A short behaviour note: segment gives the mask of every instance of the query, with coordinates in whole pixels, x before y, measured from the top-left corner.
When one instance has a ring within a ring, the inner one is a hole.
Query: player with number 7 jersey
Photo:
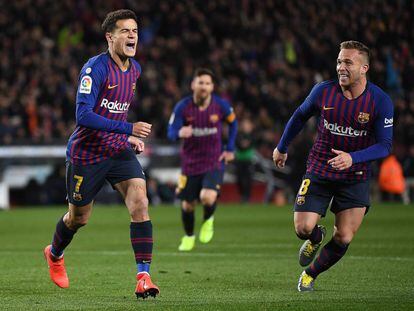
[[[75,234],[82,226],[86,225],[91,214],[95,197],[107,180],[122,196],[130,215],[130,238],[137,269],[135,295],[140,298],[159,295],[159,288],[152,282],[149,274],[153,248],[152,225],[148,212],[145,175],[136,155],[144,150],[144,142],[138,138],[146,138],[151,133],[151,124],[143,122],[127,123],[127,114],[136,91],[136,82],[141,74],[141,66],[134,58],[138,40],[138,31],[137,18],[134,12],[129,10],[120,10],[108,13],[102,25],[108,45],[108,51],[91,58],[83,67],[80,73],[76,99],[76,127],[68,142],[66,168],[67,198],[69,202],[69,210],[57,223],[51,245],[46,246],[44,253],[48,266],[51,280],[61,288],[69,288],[69,279],[67,275],[64,260],[64,251],[71,242]]]

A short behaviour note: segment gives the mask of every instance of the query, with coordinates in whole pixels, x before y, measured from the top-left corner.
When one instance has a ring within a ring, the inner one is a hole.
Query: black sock
[[[187,236],[191,236],[194,235],[194,211],[187,212],[182,209],[181,208],[183,227],[184,225],[184,230]]]
[[[212,205],[203,205],[204,211],[204,220],[206,220],[213,216],[214,213],[217,205],[215,201]]]
[[[318,256],[311,265],[305,270],[307,274],[314,278],[315,278],[321,273],[327,270],[339,261],[345,254],[347,250],[349,245],[341,245],[337,243],[334,239],[331,239],[322,249]]]
[[[53,237],[51,253],[56,257],[60,257],[63,253],[64,249],[68,246],[73,238],[73,237],[76,232],[76,230],[72,230],[68,228],[64,222],[62,217],[58,222],[56,226],[56,229]]]
[[[313,244],[317,244],[321,242],[322,240],[322,230],[318,227],[320,226],[316,225],[315,226],[310,235],[309,234],[309,239],[312,243]]]
[[[302,240],[308,240],[308,239],[314,244],[320,243],[322,240],[322,232],[318,226],[316,224],[312,231],[309,235],[306,235],[300,234],[296,232],[297,237],[301,239]]]
[[[130,236],[132,247],[134,252],[137,265],[145,264],[150,265],[152,258],[153,241],[152,230],[152,224],[150,220],[142,222],[131,222],[130,227]]]

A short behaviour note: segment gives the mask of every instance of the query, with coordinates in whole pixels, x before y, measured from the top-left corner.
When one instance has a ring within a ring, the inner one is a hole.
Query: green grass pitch
[[[343,260],[318,278],[313,293],[300,293],[296,291],[298,277],[302,270],[298,263],[297,253],[301,243],[296,237],[293,230],[291,206],[280,208],[262,205],[220,205],[216,215],[215,237],[209,245],[197,245],[191,253],[179,253],[176,248],[182,235],[179,208],[171,206],[151,207],[150,213],[153,221],[155,243],[152,267],[152,278],[161,289],[161,296],[138,301],[133,292],[135,288],[135,263],[129,240],[129,216],[124,206],[96,206],[88,225],[80,230],[67,250],[65,257],[71,287],[63,291],[50,282],[42,251],[45,245],[50,243],[56,222],[65,211],[65,207],[22,209],[0,212],[0,310],[357,310],[414,310],[414,206],[374,204]],[[332,233],[333,216],[330,212],[322,222],[328,226],[328,235]],[[200,226],[201,208],[198,207],[196,233]]]

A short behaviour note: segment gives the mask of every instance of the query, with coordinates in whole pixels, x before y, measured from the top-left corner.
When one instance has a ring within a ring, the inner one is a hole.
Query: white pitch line
[[[154,256],[184,257],[232,257],[230,258],[239,257],[270,258],[286,259],[290,260],[297,257],[296,255],[292,255],[277,253],[279,254],[259,253],[250,253],[216,252],[218,253],[210,252],[199,252],[195,251],[183,253],[184,252],[158,252],[154,252]],[[343,257],[353,260],[386,260],[391,261],[410,262],[414,262],[414,257],[384,256],[361,256],[351,255]],[[128,250],[123,251],[119,251],[79,250],[71,250],[67,253],[80,254],[97,254],[101,255],[114,256],[131,254],[132,252]],[[35,251],[18,251],[0,250],[0,254],[9,255],[14,255],[18,254],[27,253],[33,254]]]

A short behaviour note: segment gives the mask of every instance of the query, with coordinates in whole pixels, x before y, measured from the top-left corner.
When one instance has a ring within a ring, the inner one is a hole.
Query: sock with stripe
[[[327,270],[338,262],[345,254],[347,250],[349,245],[343,245],[339,244],[332,238],[321,250],[318,256],[310,266],[305,270],[307,274],[314,278],[315,278],[321,273]]]
[[[182,210],[181,208],[182,219],[184,230],[187,236],[193,236],[194,234],[194,222],[195,224],[194,215],[194,211],[190,211],[190,212]]]
[[[302,240],[308,240],[308,239],[314,244],[320,243],[322,240],[322,231],[316,224],[312,231],[309,235],[306,235],[300,234],[296,232],[297,237],[301,239]]]
[[[312,231],[310,235],[309,234],[309,239],[312,243],[313,244],[317,244],[321,242],[322,240],[322,231],[318,225],[315,225],[315,226]]]
[[[63,254],[64,249],[69,245],[72,240],[74,235],[77,231],[78,230],[72,230],[67,227],[63,220],[63,217],[61,217],[56,226],[56,227],[52,242],[51,252],[54,257],[61,257]]]
[[[150,268],[150,264],[152,259],[153,239],[152,234],[152,224],[150,220],[142,222],[131,222],[130,227],[130,237],[132,246],[135,256],[137,267],[137,273],[144,272],[149,273]]]
[[[216,209],[216,207],[217,205],[215,201],[212,205],[203,205],[204,211],[204,220],[206,220],[212,217]]]

